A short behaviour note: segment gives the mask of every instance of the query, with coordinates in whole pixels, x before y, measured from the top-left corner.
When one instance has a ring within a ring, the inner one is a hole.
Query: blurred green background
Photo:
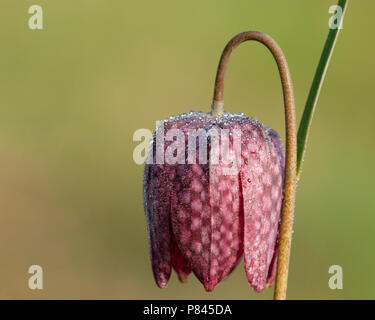
[[[299,119],[328,30],[329,8],[336,0],[307,1],[289,0],[226,1],[222,0],[166,1],[75,0],[53,1],[2,0],[0,4],[0,252],[0,298],[71,298],[236,299],[267,299],[272,297],[273,288],[257,295],[247,284],[242,262],[227,280],[221,282],[212,293],[207,293],[194,276],[183,286],[173,274],[167,289],[161,290],[155,285],[151,271],[142,198],[143,167],[133,163],[133,132],[141,127],[153,130],[156,121],[191,109],[209,111],[217,63],[223,47],[232,36],[244,30],[254,29],[269,33],[282,47],[290,65],[293,78]],[[374,248],[375,237],[374,156],[374,44],[373,40],[375,1],[350,1],[344,23],[320,98],[311,133],[301,180],[298,185],[295,224],[290,271],[288,297],[295,299],[375,299]],[[280,81],[272,56],[259,43],[245,43],[233,55],[227,75],[225,92],[226,110],[254,117],[277,130],[284,139],[284,121]],[[28,287],[28,267],[37,263],[44,268],[44,289],[32,291]],[[44,11],[44,30],[34,31],[28,28],[28,8],[33,4],[41,5]],[[329,290],[328,267],[337,264],[343,266],[344,290]]]

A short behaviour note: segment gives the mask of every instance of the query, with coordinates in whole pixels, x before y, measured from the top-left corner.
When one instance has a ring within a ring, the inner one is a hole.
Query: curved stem
[[[276,280],[274,299],[281,300],[286,298],[287,283],[289,264],[294,211],[296,180],[296,162],[297,156],[295,102],[292,81],[288,65],[285,57],[281,49],[275,41],[269,36],[263,33],[256,31],[247,31],[239,34],[232,38],[225,47],[221,56],[216,76],[214,94],[211,112],[213,116],[220,116],[223,112],[223,97],[224,79],[228,63],[233,50],[244,41],[255,40],[265,45],[271,52],[276,61],[279,71],[281,79],[283,92],[285,112],[286,140],[286,159],[284,189],[284,196],[281,216],[280,235],[279,249]]]

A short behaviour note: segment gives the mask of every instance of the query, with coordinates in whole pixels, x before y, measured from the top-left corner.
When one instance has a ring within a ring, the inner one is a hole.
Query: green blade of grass
[[[314,77],[306,103],[297,134],[297,178],[299,178],[306,149],[307,141],[312,121],[313,116],[324,80],[328,67],[338,36],[340,29],[339,27],[343,20],[347,6],[348,0],[338,0],[338,6],[342,8],[342,12],[341,21],[337,23],[338,28],[330,28],[318,65]]]

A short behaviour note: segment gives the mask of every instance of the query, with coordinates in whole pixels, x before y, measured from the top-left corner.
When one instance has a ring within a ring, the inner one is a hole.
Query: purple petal
[[[244,166],[242,167],[241,176],[244,204],[244,255],[246,275],[251,286],[259,293],[264,290],[275,249],[281,204],[280,200],[282,196],[282,179],[281,168],[278,162],[273,161],[275,152],[273,145],[269,141],[267,132],[262,125],[258,125],[247,131],[243,131],[242,153]]]
[[[242,205],[240,205],[240,195],[238,174],[231,176],[225,175],[222,171],[225,166],[220,163],[214,164],[187,164],[178,166],[176,177],[176,196],[172,202],[172,227],[178,243],[181,250],[191,263],[192,270],[204,286],[207,291],[212,291],[217,284],[233,270],[242,254],[243,242],[242,244],[243,234]],[[201,128],[205,127],[205,122],[195,122],[196,126]],[[197,155],[199,152],[199,146],[197,146]],[[190,129],[194,124],[189,125]]]
[[[270,128],[267,128],[267,132],[271,142],[271,153],[272,159],[274,166],[279,166],[282,174],[282,191],[283,189],[284,180],[285,158],[285,154],[283,148],[282,142],[280,138],[275,131]],[[275,245],[273,257],[271,263],[268,274],[267,281],[267,287],[272,286],[276,275],[277,264],[277,260],[279,244],[279,234],[278,234]],[[276,201],[272,209],[274,214],[275,209],[280,217],[281,213],[282,202],[283,196],[282,192],[281,195]],[[280,222],[279,220],[278,231],[280,228]]]
[[[185,258],[178,246],[176,239],[174,235],[172,235],[171,248],[171,252],[172,264],[173,268],[176,272],[180,281],[182,282],[186,282],[188,277],[192,271],[190,262]]]
[[[157,284],[160,288],[165,288],[170,277],[171,271],[171,265],[170,242],[171,238],[170,231],[170,199],[168,191],[168,187],[165,169],[158,165],[145,165],[145,181],[144,200],[147,224],[149,237],[150,253],[152,268],[155,280]]]

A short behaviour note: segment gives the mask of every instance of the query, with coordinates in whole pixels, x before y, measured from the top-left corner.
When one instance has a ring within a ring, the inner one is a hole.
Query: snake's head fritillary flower
[[[219,117],[215,117],[208,114],[192,112],[163,121],[155,133],[149,152],[144,174],[144,203],[147,221],[152,269],[157,285],[162,288],[166,287],[173,267],[181,281],[185,281],[192,271],[202,283],[207,291],[212,291],[218,283],[232,272],[240,260],[244,256],[246,276],[251,286],[259,293],[273,283],[276,271],[278,240],[278,233],[283,195],[284,164],[285,160],[282,144],[277,133],[254,119],[245,116],[226,113]]]

